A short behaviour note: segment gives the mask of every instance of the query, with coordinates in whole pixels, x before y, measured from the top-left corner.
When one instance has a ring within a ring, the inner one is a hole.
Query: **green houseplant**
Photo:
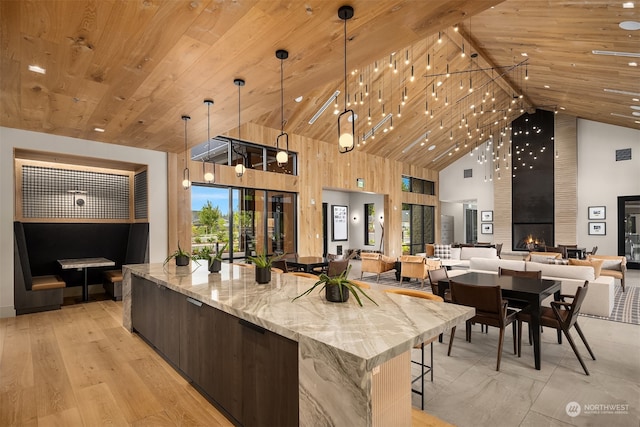
[[[256,282],[260,284],[265,284],[270,282],[271,278],[271,270],[273,261],[275,261],[283,257],[280,255],[270,257],[265,254],[258,254],[254,256],[248,256],[247,259],[255,265],[256,275]]]
[[[176,266],[187,266],[190,260],[198,261],[190,254],[182,249],[178,241],[178,249],[169,255],[167,257],[164,262],[163,266],[167,264],[171,259],[175,259]]]
[[[222,248],[218,248],[213,255],[210,251],[208,257],[208,263],[209,271],[213,273],[215,272],[219,272],[221,269],[222,260],[222,256],[224,252],[228,245],[228,243],[225,243]]]
[[[320,287],[319,291],[325,290],[325,297],[328,301],[335,302],[345,302],[349,299],[349,295],[352,293],[361,308],[363,305],[358,292],[376,305],[379,305],[371,298],[359,287],[347,279],[351,268],[351,265],[345,270],[339,276],[331,277],[325,274],[321,274],[318,281],[310,288],[293,299],[292,301],[309,294],[318,287]]]

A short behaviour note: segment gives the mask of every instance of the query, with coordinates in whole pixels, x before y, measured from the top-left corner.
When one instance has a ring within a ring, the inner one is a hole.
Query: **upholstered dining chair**
[[[446,267],[442,267],[432,270],[428,270],[428,275],[433,295],[440,295],[438,283],[441,280],[449,280],[448,275]],[[451,302],[450,290],[446,289],[444,295],[444,302]]]
[[[498,272],[499,276],[503,276],[503,275],[507,276],[520,277],[530,278],[540,280],[542,276],[542,271],[524,271],[508,269],[499,267]]]
[[[347,270],[350,260],[348,259],[342,259],[338,260],[330,260],[328,264],[327,271],[327,276],[334,277],[338,276]]]
[[[577,322],[580,309],[588,290],[588,281],[585,281],[583,286],[577,288],[575,296],[565,295],[561,295],[562,299],[568,298],[572,298],[572,302],[558,301],[551,302],[551,307],[543,307],[541,312],[540,325],[555,328],[558,332],[558,340],[561,344],[561,333],[565,336],[582,367],[586,375],[590,374],[569,332],[572,327],[575,328],[593,360],[597,360],[589,345],[580,327]],[[523,311],[518,313],[517,317],[518,329],[518,357],[521,357],[521,343],[522,323],[526,322],[530,324],[531,316],[529,312]]]
[[[316,280],[320,279],[319,278],[317,275],[310,273],[299,271],[291,271],[293,272],[289,272],[285,273],[287,274],[300,277],[310,278]]]
[[[432,383],[433,381],[433,343],[438,337],[437,335],[414,347],[421,350],[421,362],[412,361],[412,363],[419,365],[421,368],[421,374],[416,378],[412,379],[412,391],[422,397],[421,402],[421,409],[424,410],[424,378],[427,373],[430,373]],[[438,302],[444,302],[441,297],[426,292],[409,289],[401,288],[399,289],[385,289],[385,292],[399,294],[411,297],[421,298]],[[426,345],[430,345],[430,365],[425,365],[425,360],[424,349]],[[420,380],[420,390],[413,389],[413,383]]]
[[[479,323],[484,325],[496,327],[500,329],[496,370],[500,371],[500,366],[503,346],[505,329],[511,323],[513,327],[514,354],[517,354],[516,342],[517,334],[515,322],[517,311],[509,309],[507,302],[502,299],[500,286],[489,286],[469,285],[455,282],[455,280],[450,280],[451,298],[453,303],[476,308],[476,315],[466,322],[466,340],[471,342],[471,323]],[[448,351],[450,357],[455,334],[455,328],[452,328]]]
[[[289,271],[286,260],[285,259],[281,259],[272,262],[272,267],[278,268],[284,272],[288,272]]]

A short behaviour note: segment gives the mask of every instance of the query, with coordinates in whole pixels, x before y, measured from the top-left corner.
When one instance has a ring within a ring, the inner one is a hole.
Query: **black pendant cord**
[[[281,134],[284,133],[284,99],[283,78],[283,61],[281,58],[280,62],[280,66],[281,70],[280,69],[281,79]]]
[[[344,19],[344,81],[344,111],[347,111],[347,19]]]

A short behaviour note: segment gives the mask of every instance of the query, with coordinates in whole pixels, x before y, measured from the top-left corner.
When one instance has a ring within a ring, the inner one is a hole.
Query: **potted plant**
[[[361,308],[363,305],[358,292],[377,305],[379,305],[372,299],[359,287],[347,279],[352,266],[350,266],[345,270],[339,276],[331,277],[323,273],[319,276],[319,280],[310,288],[293,299],[292,301],[309,294],[320,285],[320,291],[325,288],[325,298],[331,302],[345,302],[349,299],[349,295],[352,293]]]
[[[273,261],[280,259],[283,256],[281,255],[270,257],[265,254],[259,254],[255,256],[248,256],[247,259],[256,265],[256,269],[255,267],[256,272],[255,276],[256,278],[256,282],[260,284],[265,284],[270,282],[271,278],[271,270]]]
[[[225,243],[223,247],[217,249],[215,254],[209,253],[208,260],[209,271],[213,273],[218,272],[221,270],[222,259],[222,255],[227,247],[229,243]]]
[[[185,266],[189,265],[189,261],[193,259],[195,262],[195,258],[191,254],[187,252],[182,249],[178,241],[178,249],[169,255],[165,260],[163,266],[167,264],[171,259],[175,259],[176,266]]]

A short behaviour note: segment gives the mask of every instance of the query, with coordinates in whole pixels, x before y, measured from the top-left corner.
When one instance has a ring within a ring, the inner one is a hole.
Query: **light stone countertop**
[[[254,269],[240,267],[224,263],[221,273],[209,273],[204,262],[199,266],[192,262],[190,267],[176,267],[173,263],[128,265],[123,268],[125,276],[124,297],[124,326],[131,331],[130,274],[134,274],[190,297],[297,342],[304,337],[333,348],[361,363],[369,370],[409,350],[416,345],[470,319],[474,314],[474,309],[458,305],[441,303],[374,290],[365,290],[370,297],[377,302],[378,306],[361,296],[364,307],[359,307],[352,294],[347,303],[333,303],[325,300],[324,294],[317,291],[292,302],[293,298],[306,290],[314,284],[315,280],[291,275],[273,273],[271,283],[259,286],[254,280]]]

